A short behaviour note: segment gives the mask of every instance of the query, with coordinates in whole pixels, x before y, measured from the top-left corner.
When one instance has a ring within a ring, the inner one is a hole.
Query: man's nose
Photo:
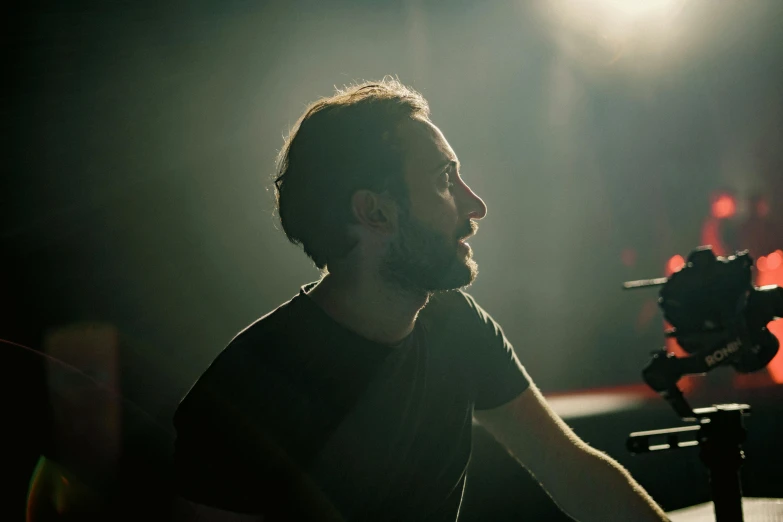
[[[462,200],[460,204],[464,212],[467,212],[467,217],[475,220],[479,220],[485,217],[487,213],[487,207],[484,201],[476,194],[472,190],[467,184],[464,184],[464,188]]]

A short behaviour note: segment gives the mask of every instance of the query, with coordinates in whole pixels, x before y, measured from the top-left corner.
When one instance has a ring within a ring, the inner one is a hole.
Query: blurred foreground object
[[[5,397],[10,406],[11,424],[19,438],[17,450],[28,464],[22,467],[21,479],[27,482],[26,502],[14,502],[12,511],[23,507],[26,522],[59,520],[169,520],[171,499],[169,483],[169,461],[173,440],[172,433],[119,393],[119,375],[117,362],[118,336],[112,325],[80,324],[58,329],[48,334],[43,344],[47,354],[13,344],[3,344],[5,359],[17,372],[16,388]]]

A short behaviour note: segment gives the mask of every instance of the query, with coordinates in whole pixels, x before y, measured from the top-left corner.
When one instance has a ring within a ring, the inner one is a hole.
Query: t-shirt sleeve
[[[474,404],[476,409],[491,409],[502,405],[512,400],[528,388],[530,383],[529,376],[517,357],[511,344],[506,337],[500,325],[468,294],[460,290],[454,292],[450,298],[455,300],[454,306],[459,308],[452,313],[452,320],[459,318],[459,330],[464,339],[462,344],[467,352],[465,356],[475,389]]]

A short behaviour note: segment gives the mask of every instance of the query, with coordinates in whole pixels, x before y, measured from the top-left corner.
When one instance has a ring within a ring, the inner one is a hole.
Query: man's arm
[[[548,405],[539,390],[531,383],[530,387],[511,402],[490,410],[476,410],[475,417],[510,453],[534,475],[564,512],[580,521],[668,521],[665,513],[621,465],[603,453],[592,448],[579,438]]]

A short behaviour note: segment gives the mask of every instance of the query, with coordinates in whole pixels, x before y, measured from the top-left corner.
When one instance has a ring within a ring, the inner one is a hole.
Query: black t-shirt
[[[265,514],[266,520],[317,518],[318,504],[301,493],[301,477],[347,520],[455,520],[458,515],[471,448],[472,410],[492,408],[512,400],[528,387],[530,381],[499,326],[468,294],[457,290],[434,295],[419,315],[413,332],[395,347],[371,342],[338,324],[306,295],[313,284],[303,287],[298,295],[241,332],[209,367],[181,403],[173,421],[177,432],[175,471],[180,494],[191,501],[233,511]]]

